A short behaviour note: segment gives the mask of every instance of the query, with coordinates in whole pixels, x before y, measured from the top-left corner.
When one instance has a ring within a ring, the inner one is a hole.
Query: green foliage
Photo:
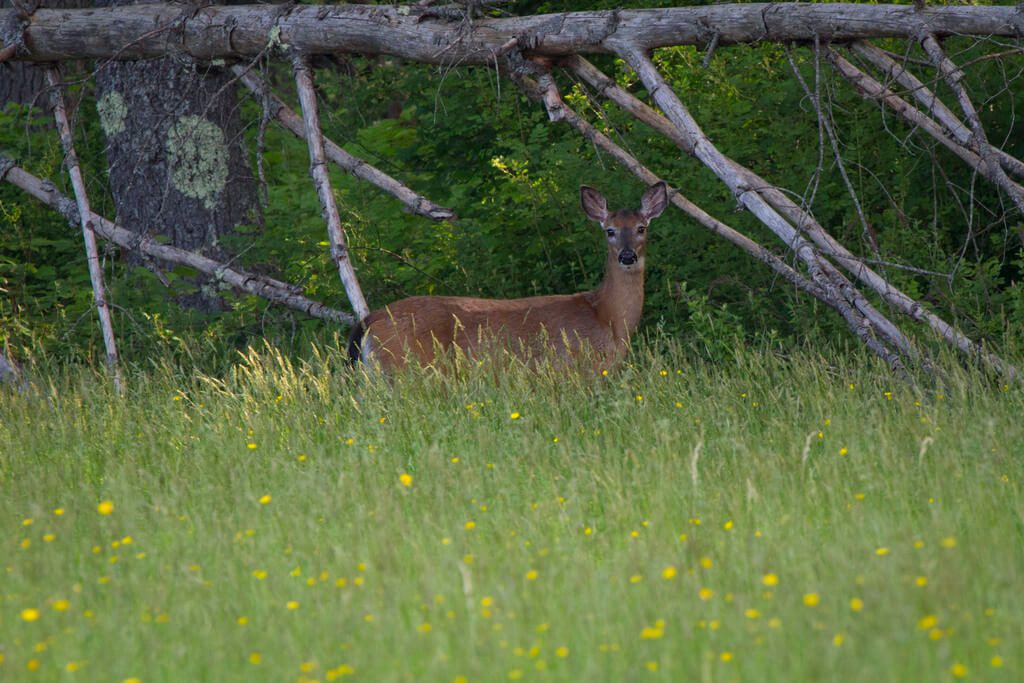
[[[603,256],[599,233],[578,208],[578,185],[586,183],[604,191],[614,206],[634,206],[644,188],[568,126],[548,123],[545,112],[488,69],[404,64],[387,57],[353,58],[336,71],[317,74],[326,134],[427,197],[458,212],[459,221],[439,225],[405,212],[392,198],[337,170],[332,176],[358,272],[371,307],[413,294],[455,294],[506,297],[577,291],[595,286],[602,276]],[[1024,324],[1021,222],[991,185],[977,178],[955,157],[856,94],[807,48],[761,45],[718,49],[705,69],[703,50],[686,47],[657,50],[654,58],[710,137],[727,153],[801,199],[840,241],[872,260],[898,286],[990,343],[1014,342]],[[645,325],[691,339],[714,357],[735,342],[845,338],[849,333],[840,318],[776,280],[771,271],[672,211],[668,212],[651,227]],[[99,343],[77,231],[8,186],[0,187],[0,341],[12,344],[19,355],[42,352],[69,358],[91,357]],[[177,347],[177,355],[221,364],[255,335],[298,350],[311,338],[339,331],[253,299],[225,294],[234,310],[213,317],[178,308],[176,302],[190,293],[188,273],[170,273],[171,287],[108,252],[105,262],[124,352],[132,359]],[[236,263],[301,285],[307,295],[343,309],[348,306],[329,255],[304,143],[271,125],[265,158],[270,201],[261,226],[245,226],[224,245],[238,255]],[[737,212],[735,197],[701,164],[562,74],[560,87],[575,108],[708,211],[785,255],[784,247],[748,214]],[[981,107],[990,136],[1019,157],[1024,155],[1024,137],[1015,134],[1013,112],[1024,108],[1024,90],[1015,86],[1024,58],[1012,54],[971,63],[967,83]],[[44,119],[10,108],[0,118],[0,150],[61,185],[60,150]],[[85,89],[75,131],[95,204],[110,217],[99,116]],[[850,187],[844,182],[809,99],[792,72],[790,57],[810,89],[820,92],[833,122]],[[621,61],[599,56],[596,63],[639,97],[647,94]],[[984,54],[985,45],[949,42],[959,61],[967,63]],[[539,2],[516,5],[517,11],[557,11],[581,6]],[[270,75],[287,95],[290,77],[280,65]],[[247,100],[244,117],[257,122],[260,108]],[[863,210],[863,221],[849,198],[852,187]],[[905,43],[894,41],[886,46],[902,53]]]
[[[1020,590],[1024,393],[952,366],[941,390],[893,383],[891,373],[866,354],[846,354],[827,346],[783,356],[773,348],[734,349],[710,362],[661,337],[661,355],[639,350],[632,364],[605,378],[543,371],[413,373],[388,382],[363,382],[346,368],[343,347],[320,346],[302,363],[271,347],[249,352],[227,372],[211,377],[157,356],[148,368],[128,367],[126,400],[115,398],[105,377],[80,367],[47,372],[25,393],[0,390],[0,534],[4,550],[4,589],[0,606],[0,678],[54,680],[73,675],[93,680],[195,681],[321,679],[380,681],[526,680],[559,681],[699,680],[808,681],[952,680],[953,667],[965,666],[972,680],[1015,680],[1024,660],[1016,635],[1024,629],[1024,595]]]

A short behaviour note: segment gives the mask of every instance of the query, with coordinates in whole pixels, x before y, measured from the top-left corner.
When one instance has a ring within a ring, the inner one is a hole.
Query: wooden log
[[[811,41],[837,42],[880,37],[915,37],[923,31],[936,35],[1024,36],[1024,13],[1014,6],[931,6],[842,3],[753,3],[658,9],[573,12],[506,18],[475,18],[471,24],[430,6],[390,5],[211,5],[200,7],[193,3],[151,3],[79,10],[40,8],[28,15],[16,9],[0,10],[0,50],[17,45],[16,60],[61,61],[72,59],[142,59],[178,53],[203,60],[253,57],[279,45],[306,54],[360,53],[392,55],[428,64],[492,64],[503,45],[514,39],[532,56],[562,57],[578,53],[617,53],[630,46],[643,50],[672,45],[723,46],[737,43]]]

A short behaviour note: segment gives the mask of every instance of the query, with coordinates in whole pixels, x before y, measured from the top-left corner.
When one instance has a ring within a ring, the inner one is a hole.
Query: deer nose
[[[636,263],[638,259],[636,252],[631,249],[624,249],[619,253],[618,260],[621,265],[632,265]]]

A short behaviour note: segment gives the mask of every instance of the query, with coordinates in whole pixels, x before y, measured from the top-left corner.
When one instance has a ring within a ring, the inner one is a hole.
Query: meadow
[[[221,376],[185,373],[160,360],[128,371],[126,398],[118,399],[101,373],[80,369],[49,372],[26,391],[0,390],[0,679],[14,681],[510,681],[1011,681],[1024,679],[1024,463],[1023,388],[951,364],[942,382],[904,382],[859,353],[744,351],[716,364],[676,350],[637,352],[626,366],[597,377],[550,369],[409,373],[389,382],[365,382],[346,366],[343,350],[327,346],[296,362],[268,348],[251,351]]]

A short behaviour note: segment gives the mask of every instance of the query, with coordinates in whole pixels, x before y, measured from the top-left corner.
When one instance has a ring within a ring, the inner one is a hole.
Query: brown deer
[[[403,367],[408,359],[426,366],[435,360],[436,353],[456,346],[470,355],[490,344],[503,344],[519,357],[536,358],[551,350],[564,360],[592,352],[597,363],[607,368],[624,358],[630,336],[639,322],[643,305],[646,232],[649,223],[663,212],[669,200],[666,185],[661,181],[644,192],[639,210],[608,211],[605,196],[590,187],[580,186],[582,212],[600,224],[606,235],[607,251],[604,280],[595,290],[566,295],[553,295],[514,299],[491,299],[439,296],[416,296],[403,299],[371,313],[352,329],[348,349],[351,359],[386,370]]]

